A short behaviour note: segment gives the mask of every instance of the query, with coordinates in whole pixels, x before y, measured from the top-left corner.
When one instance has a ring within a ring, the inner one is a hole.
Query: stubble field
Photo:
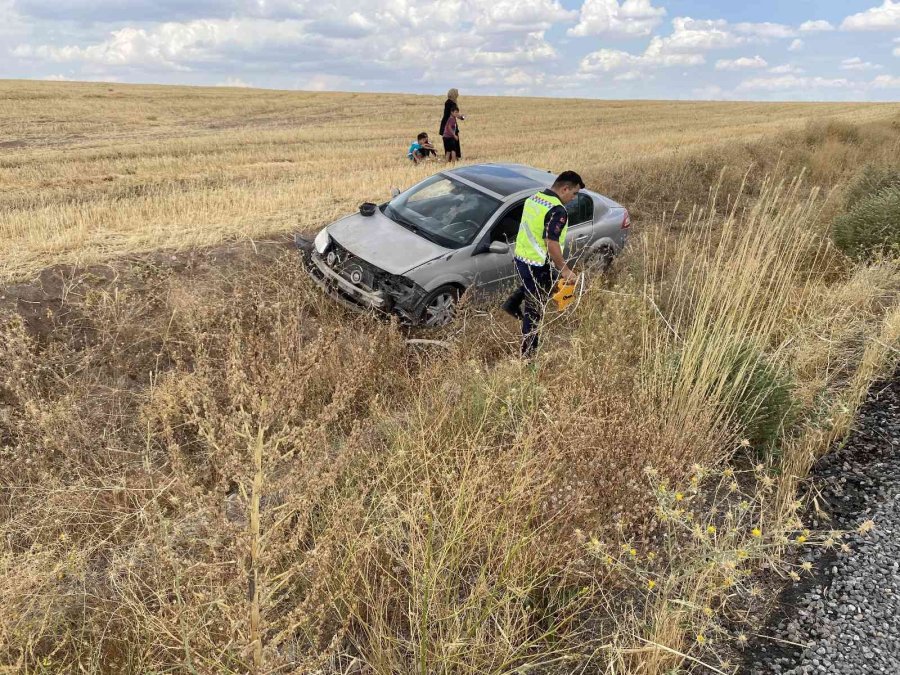
[[[281,235],[315,228],[396,186],[406,187],[443,165],[410,166],[403,153],[418,130],[435,134],[443,97],[282,92],[3,81],[0,100],[0,670],[33,673],[610,673],[737,672],[742,652],[782,583],[807,574],[792,555],[798,547],[839,545],[843,533],[808,530],[797,488],[814,460],[845,435],[868,385],[893,371],[900,353],[900,264],[891,246],[854,259],[838,245],[831,222],[873,194],[886,205],[900,185],[900,105],[611,102],[461,97],[465,161],[515,161],[582,172],[590,186],[624,203],[636,217],[630,247],[603,278],[592,278],[575,310],[547,322],[543,351],[531,366],[515,357],[518,326],[499,311],[463,304],[459,320],[423,347],[395,324],[350,314],[328,301],[307,280]]]
[[[4,81],[0,91],[0,283],[19,279],[56,262],[99,262],[130,252],[190,247],[293,230],[315,229],[364,201],[386,198],[392,185],[406,187],[439,168],[431,164],[417,169],[404,159],[406,148],[419,131],[428,131],[440,146],[437,131],[443,101],[441,97],[359,94],[331,94],[230,89],[203,89]],[[896,116],[897,106],[870,104],[783,104],[597,101],[463,97],[462,147],[467,161],[515,161],[555,170],[570,167],[582,172],[601,191],[618,197],[628,186],[645,181],[644,167],[688,157],[707,147],[732,147],[804,126],[811,119],[839,119],[860,123]]]

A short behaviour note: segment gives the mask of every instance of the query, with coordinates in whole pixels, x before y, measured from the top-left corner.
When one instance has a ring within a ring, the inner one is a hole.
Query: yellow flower
[[[823,545],[826,549],[830,549],[834,547],[835,543],[834,539],[830,537],[828,537],[823,541]]]
[[[802,569],[807,572],[811,572],[812,568],[813,567],[811,562],[809,561],[804,561],[801,565]]]
[[[713,610],[711,607],[707,606],[703,608],[703,612],[705,616],[710,617],[713,615]]]
[[[737,641],[741,646],[745,646],[748,642],[748,638],[747,637],[744,633],[740,633],[737,637]]]
[[[736,553],[739,560],[743,560],[748,559],[749,555],[747,551],[743,549],[738,549]]]
[[[696,637],[696,642],[701,645],[705,644],[706,640],[706,638],[703,633],[699,633]]]
[[[607,554],[604,558],[604,562],[608,565],[612,565],[613,561],[613,558],[609,555]]]
[[[637,557],[637,553],[636,549],[632,548],[629,550],[629,554],[633,557]]]
[[[734,476],[734,470],[730,468],[726,468],[723,472],[723,476],[724,476],[729,478]]]
[[[715,526],[713,525],[709,525],[706,530],[708,534],[715,534],[717,530]]]
[[[733,577],[728,576],[730,577],[726,577],[723,581],[723,586],[727,588],[729,588],[733,586],[735,582]]]
[[[793,570],[789,572],[789,576],[792,580],[796,582],[800,581],[800,577],[798,573]]]
[[[676,492],[675,495],[675,500],[679,502],[683,500],[685,495],[681,492]]]
[[[762,534],[760,528],[753,528],[751,532],[752,536],[756,538],[760,538]]]
[[[797,536],[795,541],[799,544],[801,544],[805,543],[807,539],[806,538],[805,536],[801,534],[802,535]]]
[[[655,552],[651,551],[647,554],[648,561],[649,560],[654,560],[656,556]]]
[[[735,481],[731,481],[731,482],[728,487],[730,492],[736,492],[739,488],[739,484]]]
[[[66,542],[68,538],[67,534],[65,532],[61,532],[63,533],[60,533],[58,538],[60,542]]]
[[[648,590],[652,590],[655,587],[656,583],[654,580],[650,579],[647,584],[648,588]]]

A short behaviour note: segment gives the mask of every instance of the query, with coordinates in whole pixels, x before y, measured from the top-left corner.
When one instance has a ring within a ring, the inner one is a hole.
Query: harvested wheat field
[[[286,239],[442,168],[407,164],[404,149],[419,130],[436,135],[440,97],[3,81],[0,96],[0,665],[8,673],[611,673],[735,672],[781,586],[808,573],[796,556],[806,547],[835,545],[843,533],[812,527],[800,487],[813,461],[846,435],[870,384],[894,371],[900,352],[900,243],[894,216],[900,185],[900,105],[623,102],[461,97],[465,161],[519,161],[553,169],[572,168],[635,214],[632,243],[604,277],[591,279],[576,308],[547,322],[543,351],[532,366],[515,357],[519,326],[493,307],[463,303],[459,319],[423,346],[394,323],[348,313],[329,301],[307,279]]]
[[[405,160],[406,147],[419,131],[428,131],[436,140],[442,102],[439,97],[359,94],[329,94],[249,90],[0,81],[0,245],[3,251],[0,282],[21,278],[55,262],[101,262],[125,253],[206,245],[280,232],[315,229],[367,199],[381,201],[393,185],[406,187],[434,171],[436,166],[415,167]],[[574,166],[601,190],[616,196],[629,186],[645,185],[644,168],[684,160],[704,148],[732,147],[805,125],[812,119],[838,119],[862,123],[897,116],[896,104],[743,104],[472,98],[462,101],[469,120],[463,123],[465,161],[512,161],[550,168]]]

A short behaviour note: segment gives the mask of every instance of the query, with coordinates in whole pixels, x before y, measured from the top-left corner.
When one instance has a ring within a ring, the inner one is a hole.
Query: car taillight
[[[631,224],[630,214],[626,208],[624,213],[624,217],[621,225],[621,229],[625,230],[630,228]]]

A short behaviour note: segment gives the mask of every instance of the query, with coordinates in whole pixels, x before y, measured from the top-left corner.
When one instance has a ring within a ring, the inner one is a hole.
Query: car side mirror
[[[392,198],[399,196],[400,192],[399,188],[395,187],[391,187],[390,193],[391,193]]]
[[[494,241],[490,243],[488,248],[488,252],[502,255],[504,254],[508,254],[510,250],[510,246],[506,243],[501,241]]]

